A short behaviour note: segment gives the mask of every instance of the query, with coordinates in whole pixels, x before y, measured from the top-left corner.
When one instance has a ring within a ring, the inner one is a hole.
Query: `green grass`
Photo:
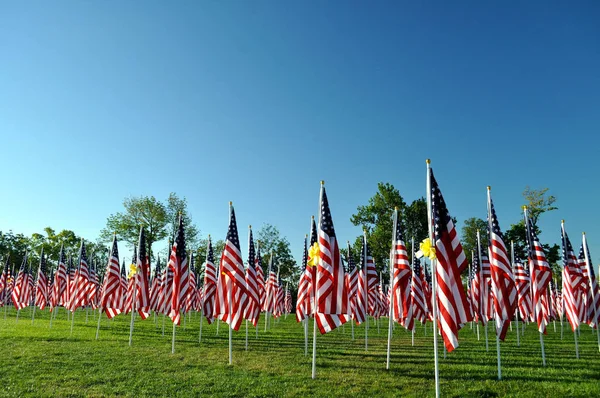
[[[303,329],[292,316],[274,323],[267,333],[261,318],[258,340],[251,328],[248,351],[244,351],[245,327],[234,333],[233,350],[233,366],[228,366],[228,330],[225,324],[220,324],[220,333],[216,337],[216,326],[204,324],[202,345],[198,343],[199,316],[193,314],[185,329],[177,328],[176,354],[171,354],[171,324],[167,319],[164,338],[161,332],[162,316],[156,326],[152,317],[145,321],[136,320],[132,347],[128,347],[129,317],[121,316],[110,322],[102,318],[99,342],[95,340],[96,323],[91,314],[87,323],[85,312],[77,312],[72,337],[65,310],[61,309],[50,330],[48,312],[38,312],[33,326],[30,309],[22,310],[17,324],[14,308],[10,308],[5,321],[3,307],[0,314],[0,396],[204,396],[237,397],[290,396],[297,397],[320,396],[434,396],[434,370],[431,323],[425,337],[423,327],[419,326],[413,348],[410,334],[398,326],[394,331],[391,370],[385,371],[385,353],[387,337],[387,319],[382,320],[380,335],[371,324],[368,353],[364,349],[364,327],[355,327],[356,340],[352,341],[349,327],[318,337],[317,380],[311,380],[310,340],[308,356],[304,356]],[[509,332],[506,343],[502,343],[503,380],[497,382],[495,342],[490,328],[490,351],[486,353],[482,329],[480,342],[468,326],[461,332],[459,348],[444,359],[440,353],[441,395],[457,397],[526,396],[600,396],[600,357],[595,336],[586,325],[580,336],[580,360],[575,359],[573,334],[565,323],[563,341],[550,325],[546,341],[547,368],[541,366],[539,336],[530,324],[518,348],[514,332]]]

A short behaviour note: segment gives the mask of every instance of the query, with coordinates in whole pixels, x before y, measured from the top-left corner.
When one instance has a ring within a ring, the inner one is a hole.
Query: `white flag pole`
[[[597,306],[595,305],[596,301],[595,292],[592,285],[591,280],[591,276],[593,271],[590,262],[588,250],[586,234],[583,232],[582,236],[584,252],[584,256],[588,273],[588,278],[590,278],[589,284],[590,286],[592,300],[594,311],[595,322],[597,328],[600,328],[599,324],[600,320],[598,316]],[[597,329],[596,333],[597,337],[599,352],[600,350],[600,334]],[[598,283],[598,280],[596,276],[596,283]],[[562,319],[562,313],[561,316]]]
[[[481,246],[480,231],[478,228],[477,233],[477,237],[478,255],[480,267],[479,271],[482,276],[480,279],[480,301],[482,306],[481,309],[481,313],[483,314],[484,318],[488,318],[487,310],[489,307],[487,300],[489,300],[489,290],[485,289],[488,294],[484,299],[483,292],[484,294],[484,284],[488,289],[489,287],[483,273],[483,261],[481,251]],[[489,319],[484,319],[485,324],[484,328],[485,336],[485,342],[486,352],[489,352],[488,333],[488,327]]]
[[[433,321],[433,333],[435,373],[435,397],[440,398],[439,374],[438,345],[437,319],[438,315],[437,296],[437,262],[435,259],[431,261],[432,273]],[[432,246],[435,246],[433,233],[432,216],[431,190],[430,165],[430,160],[426,159],[427,169],[427,202],[428,224],[429,236]]]
[[[316,268],[314,286],[315,286],[314,291],[313,320],[313,343],[312,366],[312,374],[311,376],[313,380],[316,378],[316,369],[317,331],[317,324],[316,319],[317,315],[318,293],[318,282],[319,278],[318,263],[320,263],[320,258],[312,261]],[[324,185],[324,181],[321,181],[321,185],[319,197],[319,215],[321,211],[322,200]],[[311,223],[311,231],[312,229],[312,221]]]
[[[503,328],[503,323],[507,321],[510,322],[510,320],[499,320],[499,314],[496,314],[495,330],[496,338],[497,358],[497,362],[498,380],[502,380],[501,365],[500,343],[499,340],[499,328]],[[487,201],[488,223],[488,227],[491,235],[493,226],[492,224],[491,205],[491,187],[487,185]],[[491,244],[491,237],[490,235],[490,240],[488,240],[488,257],[490,260],[490,267],[491,269],[492,254],[490,250]],[[494,281],[492,277],[492,284],[494,284]]]
[[[544,344],[543,333],[539,331],[539,327],[537,324],[537,320],[538,316],[537,311],[537,305],[536,307],[535,302],[534,289],[533,291],[535,281],[537,277],[536,276],[532,267],[530,267],[531,286],[532,292],[532,303],[534,308],[534,312],[536,324],[538,326],[538,330],[539,334],[541,347],[542,361],[544,367],[546,366],[545,349]],[[527,234],[527,239],[530,248],[532,246],[532,242],[530,242],[531,236],[530,234],[531,232],[529,227],[527,206],[523,206],[525,222]]]
[[[203,304],[201,307],[201,315],[199,333],[199,345],[201,342],[202,335],[203,321],[204,316],[203,313]],[[206,285],[206,283],[203,283],[202,292],[202,305],[205,301]],[[208,252],[210,245],[210,240],[211,238],[209,233],[208,237],[207,248],[207,255],[208,257]],[[207,263],[205,260],[205,271],[204,269],[205,280],[206,282]]]
[[[520,340],[519,333],[520,335],[519,322],[519,313],[518,296],[517,298],[517,306],[515,311],[516,325],[516,327],[517,347],[520,347]],[[514,271],[515,270],[516,272],[516,266],[514,258],[514,241],[511,240],[511,263]]]
[[[390,370],[389,369],[390,363],[391,342],[393,329],[394,307],[395,298],[394,283],[394,278],[393,273],[394,273],[395,241],[396,231],[398,227],[398,209],[399,208],[395,207],[393,214],[392,246],[390,252],[389,270],[390,274],[390,283],[389,285],[391,290],[390,299],[388,330],[387,352],[386,365],[386,369]],[[414,339],[414,333],[413,335],[413,341]]]
[[[565,231],[564,226],[564,220],[561,220],[561,225],[563,240],[562,245],[563,243],[563,253],[566,253],[567,248],[566,247]],[[574,330],[574,339],[576,355],[576,359],[579,359],[579,351],[577,334],[577,330],[578,329]],[[563,277],[563,286],[564,284],[564,279]],[[566,263],[567,259],[565,259]],[[568,252],[567,255],[568,257]]]
[[[366,230],[363,230],[363,262],[362,267],[363,271],[364,293],[364,300],[363,304],[365,317],[365,351],[368,352],[368,332],[369,326],[368,303],[368,288],[367,284],[368,280],[367,275],[368,271],[367,266],[367,243]]]

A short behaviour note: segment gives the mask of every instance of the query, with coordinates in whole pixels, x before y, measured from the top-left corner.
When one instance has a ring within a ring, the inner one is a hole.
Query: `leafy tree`
[[[406,206],[402,222],[404,226],[405,236],[407,240],[407,244],[414,237],[416,246],[417,244],[428,236],[427,211],[427,200],[423,197],[412,202],[410,205]]]
[[[179,213],[181,213],[183,219],[186,242],[186,244],[189,248],[198,246],[199,231],[193,222],[192,217],[187,208],[187,202],[186,198],[179,198],[175,193],[171,192],[167,200],[166,207],[166,211],[168,223],[168,236],[174,239],[178,226]]]
[[[462,230],[461,244],[470,263],[471,260],[471,253],[473,252],[477,255],[478,246],[477,245],[477,231],[480,230],[481,245],[483,254],[487,252],[488,242],[488,236],[487,231],[488,223],[481,218],[471,217],[465,221]]]
[[[528,214],[531,219],[533,224],[536,226],[539,218],[543,213],[559,209],[554,204],[556,201],[556,197],[552,195],[548,195],[549,188],[544,188],[536,190],[527,186],[523,192],[523,196],[526,201],[528,209]]]
[[[350,221],[356,226],[361,226],[367,231],[368,237],[368,242],[377,268],[382,269],[389,260],[389,256],[391,245],[393,222],[393,212],[395,207],[398,207],[400,215],[403,215],[406,207],[404,200],[397,189],[391,183],[378,183],[376,194],[370,198],[367,205],[357,207],[357,213],[352,215]],[[360,253],[360,237],[354,242],[354,249]]]
[[[291,253],[290,244],[286,237],[282,237],[277,227],[270,224],[264,224],[255,236],[255,243],[260,241],[261,254],[263,258],[263,264],[265,275],[267,275],[271,252],[274,254],[275,260],[274,264],[280,269],[280,278],[289,280],[294,284],[298,279],[300,271]]]
[[[125,210],[108,216],[106,228],[101,231],[100,235],[103,242],[108,242],[112,240],[113,233],[116,232],[118,237],[124,240],[132,246],[138,241],[140,226],[143,225],[146,229],[146,238],[149,256],[152,258],[152,244],[166,238],[169,233],[168,226],[169,220],[166,206],[153,196],[135,197],[125,198],[123,203]]]

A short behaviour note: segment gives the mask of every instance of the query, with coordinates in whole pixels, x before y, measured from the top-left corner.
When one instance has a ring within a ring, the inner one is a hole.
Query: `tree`
[[[166,206],[153,196],[143,196],[139,197],[124,198],[123,205],[126,211],[112,214],[108,217],[106,228],[101,231],[100,235],[103,242],[110,242],[115,231],[118,237],[133,246],[138,241],[140,226],[144,226],[146,230],[146,239],[148,250],[148,254],[152,260],[152,244],[166,238],[169,232],[168,227],[169,221]]]
[[[462,230],[461,244],[469,261],[471,261],[471,253],[474,252],[476,256],[478,252],[477,239],[477,231],[480,231],[482,253],[487,253],[488,241],[488,235],[487,233],[488,223],[480,218],[472,217],[465,220]]]
[[[294,283],[298,280],[300,271],[291,253],[290,244],[286,237],[282,237],[277,227],[270,224],[264,224],[256,234],[255,241],[260,242],[260,247],[265,275],[267,275],[268,269],[268,265],[272,252],[275,258],[274,263],[280,270],[280,277]]]
[[[392,184],[379,182],[377,187],[377,191],[374,196],[370,198],[367,205],[357,207],[357,213],[352,215],[350,221],[356,226],[361,226],[367,231],[368,239],[368,243],[375,262],[376,266],[380,271],[389,260],[391,244],[393,224],[393,212],[395,207],[398,207],[400,214],[404,214],[406,204],[399,192]],[[359,247],[356,240],[354,244],[355,251],[361,252]],[[360,237],[356,239],[360,241]]]
[[[183,219],[186,244],[189,248],[198,246],[199,231],[193,222],[192,217],[187,208],[187,201],[185,197],[181,199],[175,193],[171,192],[167,200],[166,207],[167,221],[168,219],[168,236],[174,239],[178,226],[179,213],[181,213]]]
[[[406,206],[402,220],[405,232],[405,237],[408,243],[413,237],[415,240],[415,244],[418,248],[418,243],[427,237],[429,232],[428,230],[427,217],[427,203],[426,199],[422,197],[414,201],[408,206]]]
[[[556,201],[556,196],[546,194],[550,188],[544,188],[536,190],[527,186],[523,192],[523,196],[527,202],[528,214],[532,221],[533,225],[537,226],[538,220],[541,214],[558,209],[554,204]]]

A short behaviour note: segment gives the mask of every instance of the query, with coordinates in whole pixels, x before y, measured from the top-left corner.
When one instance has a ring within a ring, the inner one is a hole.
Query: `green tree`
[[[465,220],[462,230],[461,243],[469,262],[471,261],[471,253],[473,252],[477,255],[478,246],[477,245],[477,231],[480,231],[482,253],[487,253],[488,241],[488,236],[487,231],[488,223],[480,218],[472,217]]]
[[[554,204],[556,201],[556,197],[548,194],[549,187],[535,190],[527,186],[523,192],[523,196],[526,201],[528,209],[528,214],[531,219],[533,224],[536,226],[539,218],[543,213],[559,209]]]
[[[272,252],[275,258],[274,264],[280,269],[280,277],[295,283],[299,276],[300,270],[292,256],[289,242],[286,237],[281,236],[278,228],[270,224],[264,224],[255,236],[255,243],[260,242],[261,253],[263,260],[264,271],[266,276],[268,269],[268,263]]]
[[[413,237],[415,240],[415,244],[418,248],[418,243],[427,237],[429,232],[428,230],[427,217],[427,200],[423,197],[413,201],[410,205],[406,206],[402,220],[405,231],[405,237],[408,243]]]
[[[175,193],[171,192],[166,203],[166,212],[168,223],[168,235],[173,239],[177,230],[178,226],[179,213],[181,213],[183,219],[186,242],[186,246],[189,248],[195,247],[199,244],[200,232],[193,222],[192,217],[188,210],[186,198],[179,198]]]
[[[395,207],[398,207],[401,219],[405,212],[406,204],[399,192],[392,184],[379,182],[377,187],[377,191],[374,196],[370,198],[367,205],[362,205],[357,207],[357,212],[351,216],[350,221],[356,226],[360,226],[367,231],[368,241],[377,269],[380,271],[389,260],[391,244],[393,224],[393,212]],[[361,242],[359,244],[361,237],[358,237],[354,244],[354,251],[360,252]]]
[[[131,245],[135,244],[139,237],[140,226],[143,225],[146,230],[146,238],[149,256],[152,260],[152,244],[166,238],[169,233],[168,225],[170,221],[168,215],[166,206],[153,196],[142,196],[136,197],[125,198],[123,204],[125,211],[112,214],[107,218],[107,224],[100,234],[101,240],[106,243],[111,242],[113,233],[117,232],[117,237]]]

